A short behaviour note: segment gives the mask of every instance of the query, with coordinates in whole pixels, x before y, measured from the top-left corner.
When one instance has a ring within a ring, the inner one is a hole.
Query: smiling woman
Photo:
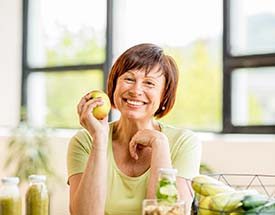
[[[72,214],[83,215],[101,214],[110,215],[141,215],[142,200],[148,198],[156,198],[156,187],[158,180],[158,172],[160,168],[174,168],[178,170],[177,187],[180,199],[185,201],[190,213],[192,198],[192,193],[190,193],[190,183],[184,179],[189,179],[199,174],[201,147],[200,143],[193,132],[189,130],[177,128],[161,123],[157,120],[167,114],[172,108],[174,104],[178,80],[178,69],[173,58],[165,54],[161,48],[153,44],[139,44],[125,51],[114,64],[109,74],[107,85],[111,105],[121,113],[120,119],[108,123],[108,116],[101,120],[96,119],[91,113],[93,109],[102,104],[102,99],[94,99],[88,94],[81,99],[78,106],[79,120],[84,129],[79,131],[71,140],[68,151],[68,180],[70,187],[70,209]]]
[[[117,89],[113,95],[115,104],[114,105],[116,108],[124,112],[126,116],[128,111],[128,117],[130,117],[132,111],[133,112],[133,116],[138,113],[143,114],[143,116],[137,116],[136,118],[143,120],[143,117],[147,116],[150,118],[158,109],[160,105],[161,97],[163,93],[163,88],[165,80],[164,76],[159,74],[158,68],[156,66],[150,73],[151,76],[148,77],[145,72],[140,71],[136,70],[127,72],[122,75],[118,78],[116,89]]]
[[[112,93],[116,90],[116,85],[122,83],[124,78],[124,82],[130,86],[131,85],[137,89],[134,90],[141,91],[146,88],[151,92],[155,92],[162,97],[158,109],[154,112],[154,116],[160,118],[167,114],[170,111],[174,104],[176,95],[176,91],[178,82],[178,70],[177,66],[175,62],[171,57],[167,55],[163,55],[163,50],[156,46],[150,46],[150,44],[142,44],[129,49],[122,55],[118,58],[111,71],[109,77],[107,85],[108,89],[108,94],[110,98],[112,104],[114,105],[114,100],[115,94]],[[159,56],[155,56],[157,52]],[[139,87],[139,82],[142,83]],[[144,51],[147,47],[148,50]]]

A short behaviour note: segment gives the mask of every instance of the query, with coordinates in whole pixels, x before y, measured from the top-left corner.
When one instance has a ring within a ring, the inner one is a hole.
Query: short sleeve
[[[68,178],[73,175],[75,174],[84,172],[89,155],[91,151],[92,142],[91,138],[88,133],[84,130],[80,130],[76,135],[72,137],[69,143],[67,154],[67,166]]]
[[[185,131],[182,131],[173,144],[171,155],[172,159],[172,163],[174,167],[178,170],[178,176],[184,177],[188,179],[192,179],[194,177],[199,174],[201,158],[201,142],[197,136],[192,131],[188,130],[183,130]]]

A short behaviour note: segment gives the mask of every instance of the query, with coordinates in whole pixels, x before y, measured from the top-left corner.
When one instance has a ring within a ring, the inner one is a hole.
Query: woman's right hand
[[[82,97],[78,105],[77,106],[77,111],[78,113],[81,126],[87,130],[91,135],[94,138],[107,138],[108,136],[109,127],[108,122],[108,116],[101,120],[96,119],[93,115],[92,112],[95,107],[105,104],[102,98],[96,98],[92,99],[91,95],[92,94],[88,93],[86,95]]]

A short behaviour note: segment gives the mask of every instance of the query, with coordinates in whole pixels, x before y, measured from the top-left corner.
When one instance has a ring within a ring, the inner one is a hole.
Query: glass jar
[[[158,183],[157,187],[156,196],[159,201],[173,204],[174,203],[178,201],[178,192],[176,184],[176,178],[177,170],[172,168],[160,168],[159,170],[158,179]]]
[[[142,205],[142,215],[185,215],[185,204],[183,200],[180,200],[172,204],[168,204],[161,202],[160,202],[156,199],[144,199]]]
[[[21,198],[19,189],[18,185],[19,181],[19,178],[17,177],[5,177],[1,179],[2,183],[2,186],[0,190],[0,214],[7,215],[21,215]]]
[[[48,215],[49,213],[49,198],[47,188],[45,183],[46,179],[46,176],[42,175],[33,175],[29,176],[29,185],[28,189],[26,193],[26,215]]]

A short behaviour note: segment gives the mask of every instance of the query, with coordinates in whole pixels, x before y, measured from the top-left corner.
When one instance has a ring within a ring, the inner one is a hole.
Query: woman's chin
[[[124,118],[126,118],[130,120],[140,120],[144,119],[145,115],[144,117],[144,114],[137,112],[126,112],[128,113],[123,113],[120,115]]]
[[[130,120],[139,120],[144,119],[140,116],[136,115],[126,115],[126,118]]]

